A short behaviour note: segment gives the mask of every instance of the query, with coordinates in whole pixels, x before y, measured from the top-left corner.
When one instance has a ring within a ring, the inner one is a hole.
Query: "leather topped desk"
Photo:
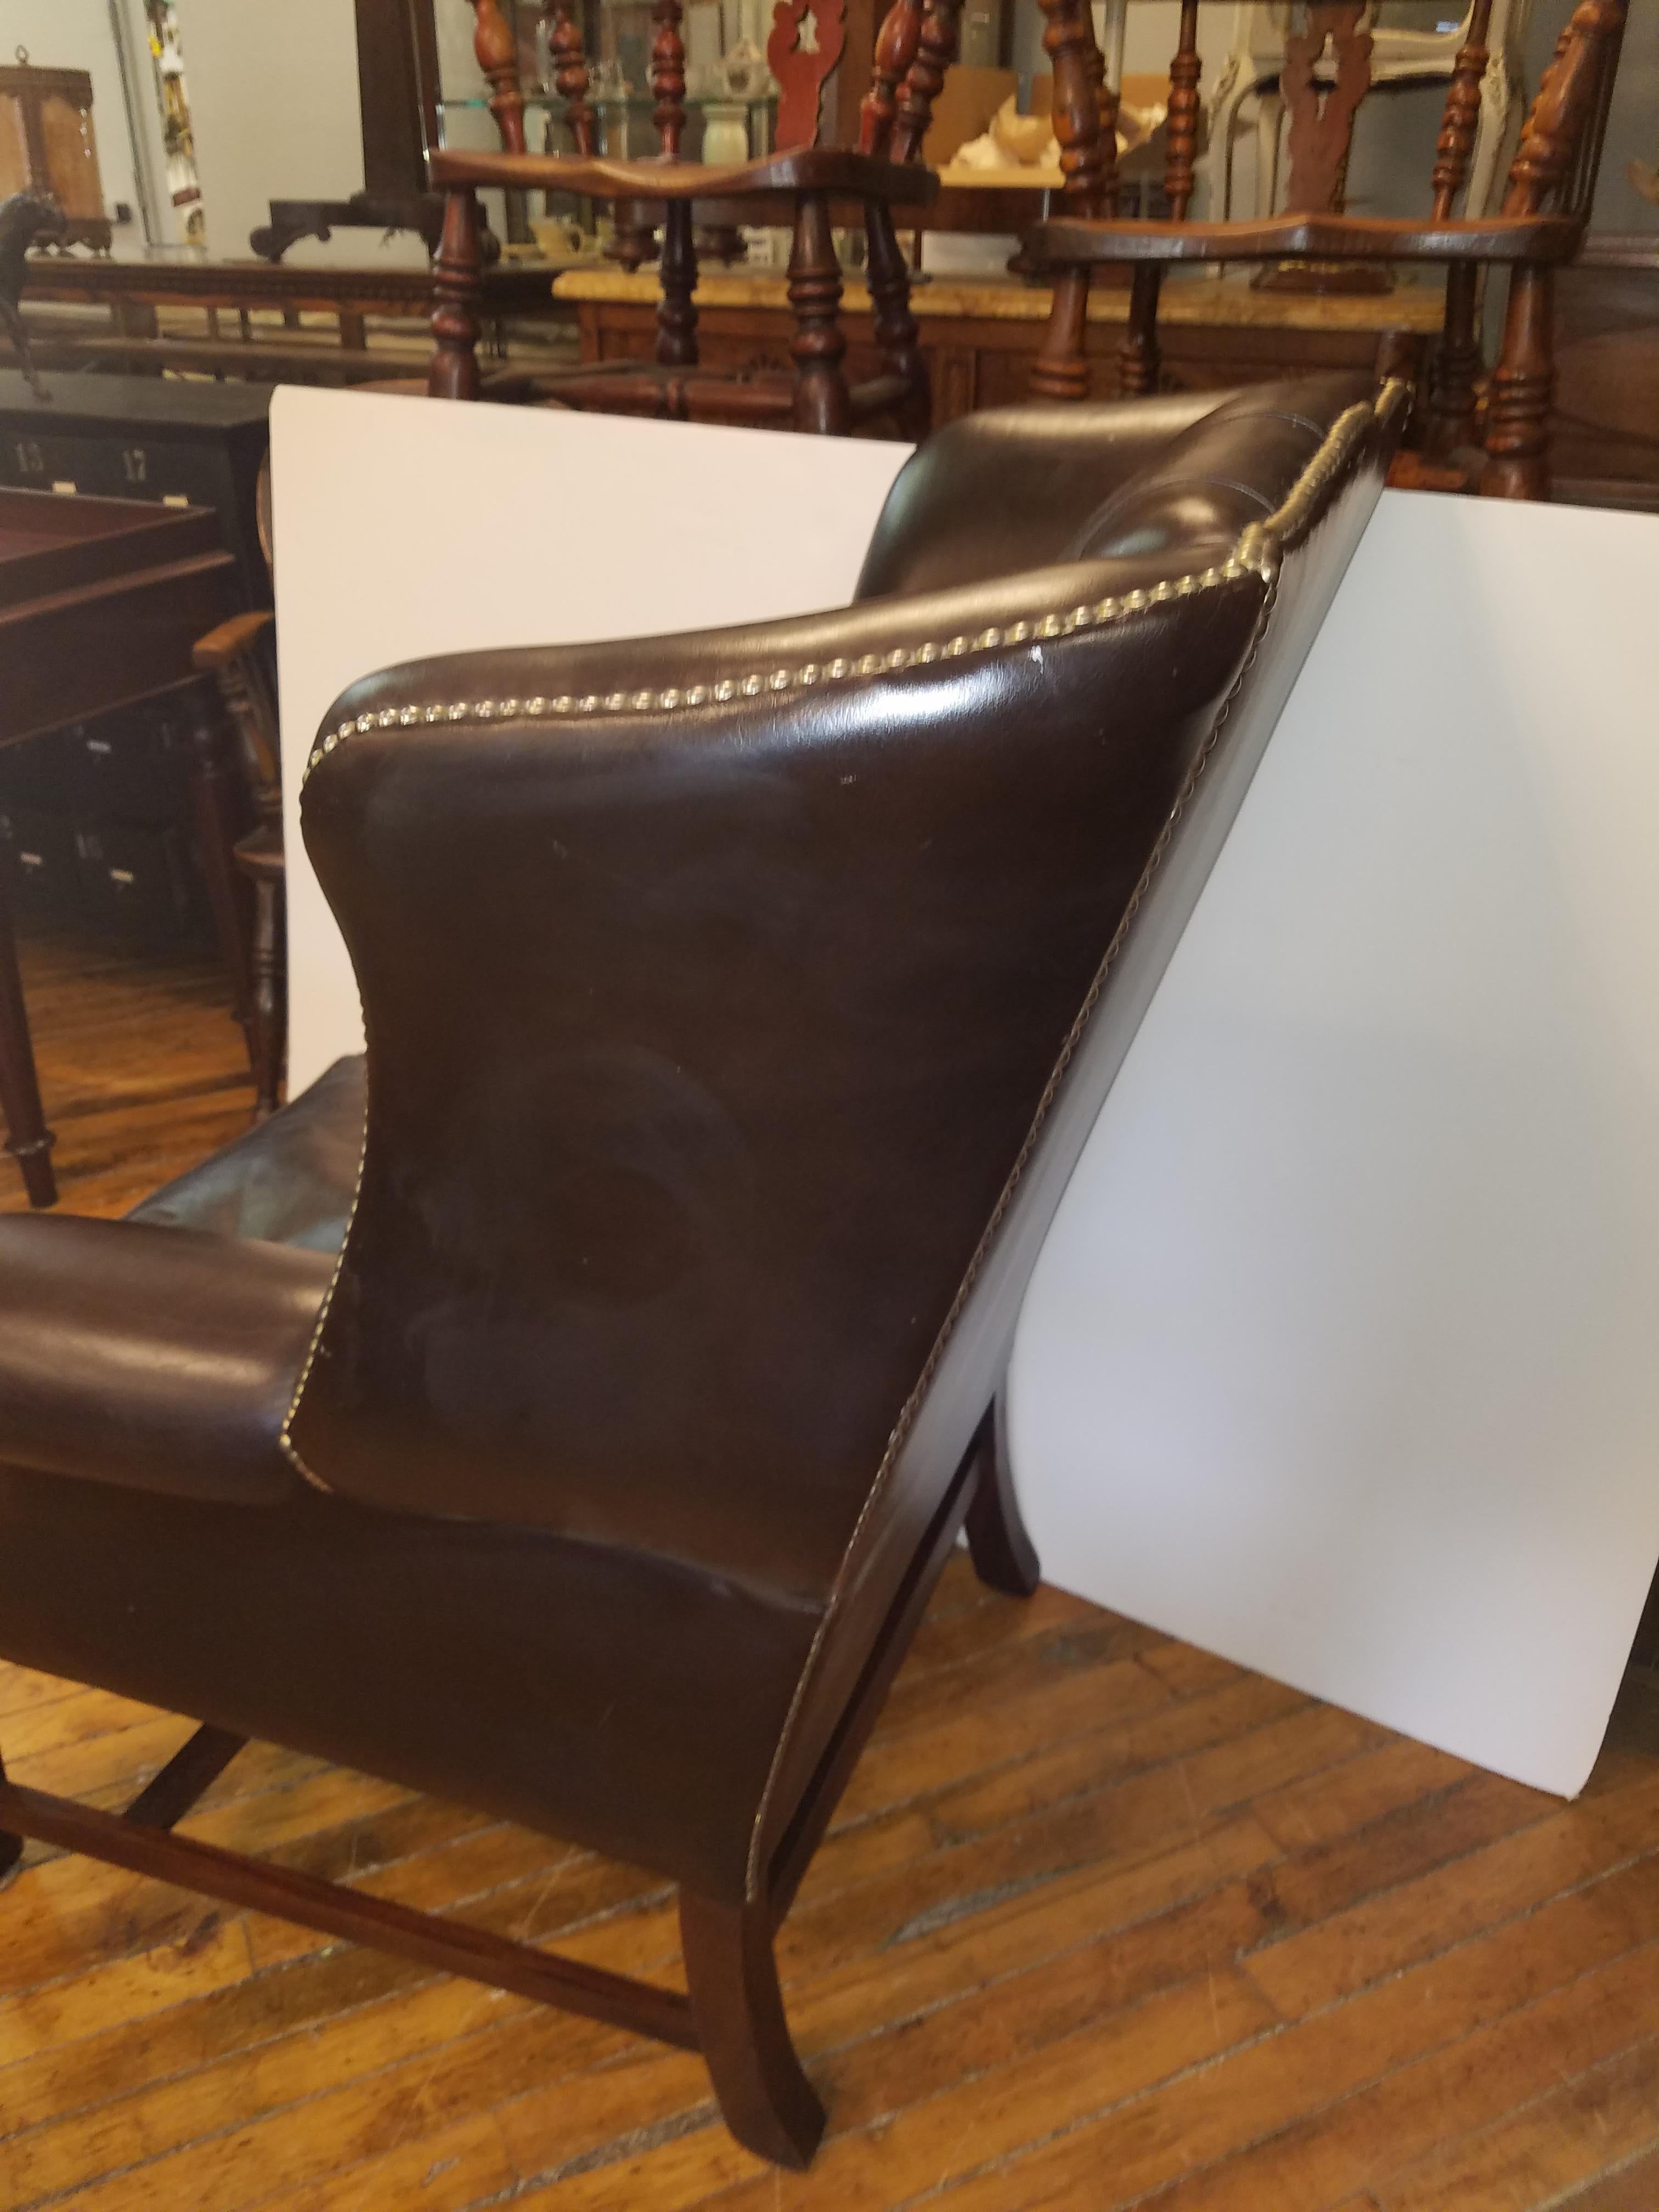
[[[11,743],[191,679],[193,644],[241,604],[236,562],[222,543],[219,519],[209,511],[0,488],[0,744]],[[33,1205],[51,1205],[56,1191],[17,965],[9,898],[0,878],[0,1109]],[[222,901],[235,897],[228,857],[235,778],[215,697],[204,685],[196,768],[197,804],[204,867],[223,933]]]

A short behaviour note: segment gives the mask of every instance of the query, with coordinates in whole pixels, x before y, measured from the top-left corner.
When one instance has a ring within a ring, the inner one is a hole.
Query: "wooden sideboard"
[[[1255,291],[1246,281],[1232,277],[1170,283],[1161,313],[1164,382],[1172,388],[1203,389],[1320,370],[1372,370],[1386,341],[1394,371],[1421,380],[1431,341],[1441,325],[1441,292],[1437,283],[1403,283],[1388,295],[1326,298]],[[939,280],[918,284],[912,300],[933,383],[935,422],[1027,398],[1030,362],[1042,337],[1048,310],[1049,291],[1008,276]],[[708,273],[695,295],[702,359],[716,370],[787,369],[792,323],[782,275]],[[554,282],[554,297],[574,307],[584,363],[649,356],[655,339],[656,275],[597,266],[567,271]],[[1091,297],[1090,333],[1096,397],[1113,396],[1117,345],[1127,313],[1128,292],[1101,287]],[[878,370],[867,290],[849,276],[844,294],[848,374],[868,376]]]

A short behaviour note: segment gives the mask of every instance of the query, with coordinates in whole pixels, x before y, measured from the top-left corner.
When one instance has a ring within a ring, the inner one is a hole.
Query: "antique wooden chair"
[[[1361,264],[1412,260],[1446,264],[1444,325],[1433,373],[1427,443],[1431,453],[1454,457],[1475,440],[1480,353],[1476,319],[1479,273],[1485,264],[1507,265],[1510,280],[1501,349],[1486,404],[1480,489],[1489,495],[1536,499],[1548,495],[1547,426],[1553,383],[1552,315],[1553,268],[1573,255],[1584,232],[1625,21],[1625,0],[1580,0],[1528,115],[1499,216],[1470,218],[1453,214],[1466,179],[1484,71],[1489,0],[1479,0],[1449,91],[1434,173],[1434,207],[1427,221],[1294,213],[1264,222],[1214,224],[1124,222],[1114,218],[1115,140],[1101,128],[1097,88],[1103,71],[1086,0],[1042,0],[1054,73],[1054,118],[1066,180],[1065,209],[1029,234],[1024,264],[1054,281],[1050,320],[1032,374],[1033,392],[1049,398],[1082,398],[1090,388],[1085,342],[1091,272],[1102,265],[1131,264],[1133,272],[1130,313],[1119,376],[1125,394],[1154,390],[1160,367],[1156,316],[1163,274],[1168,265],[1259,260]]]
[[[1050,1219],[1377,495],[1406,395],[1327,379],[1111,409],[1024,408],[972,416],[930,440],[898,475],[849,609],[701,635],[472,653],[373,675],[341,700],[307,758],[304,833],[356,969],[369,1048],[309,1092],[125,1221],[0,1218],[0,1655],[204,1719],[124,1815],[0,1780],[0,1872],[29,1836],[704,2053],[732,2130],[763,2157],[804,2165],[823,2122],[787,2028],[772,1945],[958,1529],[994,1588],[1035,1586],[994,1413],[1023,1294]],[[687,1990],[638,1981],[173,1833],[204,1788],[254,1734],[629,1860],[678,1885]]]
[[[887,416],[910,439],[927,433],[930,390],[909,304],[909,271],[895,228],[895,208],[923,209],[935,194],[937,180],[919,158],[945,70],[956,52],[961,0],[894,0],[878,36],[872,85],[863,104],[857,149],[817,145],[819,71],[808,66],[793,103],[786,97],[778,149],[761,159],[717,167],[680,158],[686,115],[681,0],[656,0],[650,74],[660,155],[641,160],[599,157],[586,61],[569,0],[548,0],[556,80],[576,155],[528,155],[515,43],[495,0],[474,0],[475,45],[504,149],[498,153],[439,150],[429,157],[431,182],[447,194],[444,234],[435,264],[434,348],[428,388],[434,397],[476,398],[483,392],[476,356],[481,267],[477,190],[489,186],[584,194],[612,204],[625,258],[638,262],[650,252],[649,235],[660,225],[659,293],[654,362],[607,363],[537,376],[492,378],[488,396],[554,400],[565,405],[698,420],[770,422],[836,435]],[[791,225],[788,295],[795,322],[793,375],[723,376],[698,368],[695,222],[729,233],[738,222]],[[854,385],[845,375],[841,278],[831,219],[851,206],[861,212],[881,374]],[[810,0],[795,0],[771,42],[775,63],[813,62],[794,49]]]

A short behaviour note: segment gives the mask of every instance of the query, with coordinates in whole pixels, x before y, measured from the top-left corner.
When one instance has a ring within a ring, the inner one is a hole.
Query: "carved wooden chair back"
[[[1052,251],[1041,245],[1047,224],[1032,234],[1036,265],[1054,274],[1051,324],[1033,372],[1033,390],[1042,398],[1081,398],[1089,388],[1085,337],[1090,267],[1123,258],[1134,265],[1129,318],[1119,358],[1119,391],[1129,397],[1155,389],[1159,369],[1156,314],[1163,271],[1169,262],[1260,260],[1284,253],[1331,261],[1439,260],[1448,268],[1444,322],[1433,370],[1427,446],[1447,457],[1474,443],[1482,356],[1476,328],[1480,270],[1487,260],[1508,262],[1511,276],[1503,351],[1488,398],[1484,489],[1504,496],[1544,497],[1547,480],[1545,428],[1553,379],[1549,324],[1553,264],[1572,252],[1589,215],[1624,27],[1626,0],[1582,0],[1563,33],[1527,118],[1498,217],[1482,219],[1456,213],[1468,185],[1489,56],[1492,0],[1474,0],[1449,84],[1431,176],[1428,219],[1353,218],[1296,204],[1319,194],[1293,190],[1285,216],[1277,220],[1195,225],[1183,239],[1167,236],[1172,225],[1115,224],[1116,152],[1088,0],[1041,0],[1054,71],[1054,118],[1066,180]],[[1182,0],[1180,88],[1172,76],[1170,173],[1172,224],[1184,223],[1190,186],[1188,109],[1176,110],[1176,90],[1189,87],[1196,120],[1195,0]],[[1291,91],[1310,126],[1320,120],[1312,66],[1327,33],[1315,22],[1297,66],[1307,81]],[[1359,15],[1356,0],[1318,0],[1314,16]],[[1088,252],[1073,256],[1074,216],[1091,229]],[[1304,175],[1320,167],[1304,144]],[[1292,178],[1299,149],[1292,125]]]
[[[927,374],[908,301],[908,270],[895,227],[894,206],[925,206],[935,186],[920,152],[945,70],[956,55],[962,0],[895,0],[878,34],[875,74],[854,149],[818,146],[823,87],[842,57],[846,0],[779,0],[767,57],[781,88],[778,149],[760,159],[703,168],[682,158],[687,109],[682,0],[653,0],[649,78],[659,152],[632,161],[600,156],[587,60],[570,0],[544,0],[555,88],[562,99],[574,155],[527,155],[517,41],[497,0],[471,0],[476,48],[503,149],[489,156],[444,149],[431,156],[432,181],[448,193],[444,240],[435,264],[434,354],[428,389],[436,397],[477,398],[477,188],[487,185],[581,192],[610,203],[616,214],[615,257],[631,268],[656,254],[660,268],[654,362],[608,362],[545,376],[491,378],[490,396],[550,399],[580,408],[725,421],[790,422],[804,430],[838,434],[885,415],[909,438],[925,434],[931,410]],[[788,297],[795,321],[793,377],[723,378],[699,370],[693,210],[722,254],[737,251],[739,223],[791,222]],[[851,202],[863,206],[872,320],[882,374],[854,384],[847,378],[832,209]],[[809,12],[817,30],[811,49],[801,39]]]

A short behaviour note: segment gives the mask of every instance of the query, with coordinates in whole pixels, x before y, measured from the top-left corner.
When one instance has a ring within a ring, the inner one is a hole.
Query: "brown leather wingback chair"
[[[204,1718],[206,1727],[123,1817],[0,1784],[0,1826],[703,2050],[732,2130],[763,2155],[804,2164],[823,2121],[786,2029],[771,1943],[957,1529],[996,1588],[1034,1586],[994,1417],[1021,1294],[1061,1193],[1371,507],[1398,431],[1401,394],[1330,379],[1118,408],[1010,410],[951,425],[900,472],[849,610],[720,633],[467,655],[375,674],[345,696],[310,756],[304,832],[355,963],[367,1019],[366,1063],[343,1061],[306,1097],[125,1221],[0,1220],[0,1654]],[[171,1826],[249,1735],[356,1766],[633,1861],[679,1884],[689,1994],[647,1986],[174,1836]]]

